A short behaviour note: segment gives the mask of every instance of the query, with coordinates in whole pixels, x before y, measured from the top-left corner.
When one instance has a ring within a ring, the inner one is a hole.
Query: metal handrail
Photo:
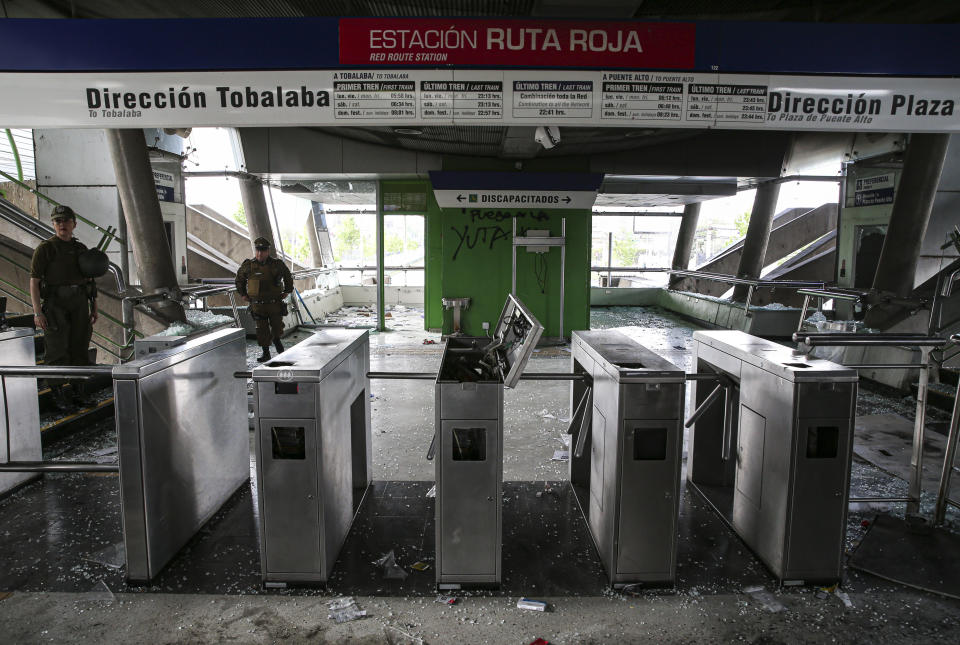
[[[23,169],[18,149],[11,130],[10,128],[5,128],[6,134],[14,160],[19,180],[23,181]]]
[[[944,454],[944,458],[938,490],[934,514],[934,525],[943,525],[945,518],[946,506],[951,505],[960,509],[960,502],[949,498],[952,471],[955,460],[960,432],[960,384],[958,384]],[[952,334],[949,340],[955,345],[960,346],[960,334]]]
[[[745,315],[749,317],[753,315],[750,310],[753,295],[757,289],[797,288],[818,287],[823,288],[826,283],[822,281],[778,280],[749,279],[723,274],[692,270],[669,270],[670,276],[676,276],[698,278],[726,283],[739,286],[747,286],[748,290],[743,304]],[[802,325],[803,313],[800,320]]]
[[[143,333],[132,327],[127,326],[109,314],[98,310],[98,316],[101,316],[119,326],[127,332],[143,337]],[[0,291],[6,294],[27,307],[32,307],[32,303],[0,285]],[[94,330],[92,333],[107,342],[113,345],[119,349],[126,349],[130,347],[129,343],[122,344]],[[9,288],[18,291],[23,294],[29,296],[28,292],[4,279],[0,278],[0,283],[6,284]],[[100,344],[92,341],[97,347],[118,358],[123,357]]]
[[[590,266],[590,272],[630,272],[630,271],[639,273],[656,272],[669,272],[674,271],[670,268],[664,267],[619,267],[607,266],[603,267],[595,266]]]
[[[669,269],[669,274],[684,277],[700,278],[729,284],[751,286],[757,288],[803,288],[820,286],[821,288],[827,283],[823,281],[797,280],[771,280],[743,278],[724,274],[690,270],[683,270]]]
[[[79,378],[89,378],[100,375],[112,375],[113,366],[103,365],[70,366],[48,365],[25,365],[23,366],[0,366],[0,376],[4,377],[9,376]]]
[[[32,187],[1,170],[0,175],[4,177],[35,195],[56,206],[61,205],[61,203],[45,195],[37,189]],[[126,247],[126,242],[112,231],[108,230],[78,214],[76,214],[77,219],[81,221],[121,244]]]
[[[878,347],[887,346],[936,347],[942,346],[947,342],[946,338],[921,334],[897,334],[883,333],[869,334],[844,332],[826,333],[812,333],[794,332],[793,341],[812,347],[825,346],[867,346]]]
[[[0,285],[0,290],[24,305],[32,308],[32,303],[1,286]],[[0,278],[0,282],[15,290],[27,295],[29,294],[16,285],[4,279]]]

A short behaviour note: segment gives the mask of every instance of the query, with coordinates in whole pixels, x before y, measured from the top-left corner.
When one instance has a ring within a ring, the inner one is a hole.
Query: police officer
[[[291,294],[293,289],[293,279],[290,271],[282,261],[270,256],[271,243],[261,236],[254,241],[255,258],[245,260],[238,270],[235,283],[237,290],[244,301],[250,303],[250,312],[256,324],[256,334],[258,343],[264,351],[257,361],[263,362],[271,359],[270,348],[271,340],[278,353],[285,351],[281,339],[284,326],[283,317],[287,312],[285,298]]]
[[[92,279],[83,277],[78,258],[88,248],[72,236],[76,225],[76,215],[70,207],[57,205],[51,215],[56,234],[40,244],[32,255],[30,289],[35,325],[44,331],[45,353],[45,364],[81,366],[89,364],[88,350],[92,334],[92,327],[97,319],[96,286]],[[49,379],[48,383],[53,391],[55,404],[61,408],[66,406],[62,379]],[[80,384],[73,387],[74,404],[86,405],[85,394]]]

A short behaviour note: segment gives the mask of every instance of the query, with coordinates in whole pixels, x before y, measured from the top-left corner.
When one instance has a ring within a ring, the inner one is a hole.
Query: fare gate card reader
[[[435,386],[436,431],[429,459],[435,457],[436,487],[436,581],[441,588],[458,588],[465,584],[495,585],[501,582],[503,388],[515,386],[543,331],[543,326],[517,298],[509,294],[492,337],[452,337],[447,340]]]

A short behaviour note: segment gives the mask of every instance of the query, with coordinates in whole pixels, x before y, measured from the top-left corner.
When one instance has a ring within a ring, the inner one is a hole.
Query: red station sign
[[[339,24],[340,63],[346,65],[437,66],[451,65],[474,66],[570,67],[662,69],[691,69],[694,65],[696,27],[693,23],[566,21],[440,18],[393,19],[370,18],[342,18]]]

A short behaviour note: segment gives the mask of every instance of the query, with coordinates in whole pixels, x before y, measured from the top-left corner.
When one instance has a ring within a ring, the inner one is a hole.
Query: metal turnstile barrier
[[[12,376],[2,375],[0,379],[1,392],[0,408],[0,464],[12,462],[40,462],[42,452],[39,425],[39,412],[37,402],[37,378],[30,376]],[[35,366],[34,334],[32,329],[16,328],[0,332],[0,355],[5,366]],[[23,472],[0,472],[0,496],[37,477],[37,473]],[[33,401],[29,406],[24,403]]]
[[[440,588],[458,588],[464,584],[499,584],[501,580],[503,388],[515,386],[543,330],[541,325],[519,300],[509,295],[492,337],[451,337],[447,339],[435,385],[435,437],[427,458],[433,458],[436,449],[436,580]]]
[[[671,584],[675,581],[683,436],[682,427],[685,381],[684,371],[617,331],[576,331],[572,333],[572,372],[589,378],[571,383],[571,452],[569,462],[569,477],[612,586],[632,584]]]
[[[234,372],[245,367],[246,344],[243,329],[227,329],[215,331],[113,368],[116,424],[118,439],[123,526],[128,582],[149,582],[219,509],[249,477],[249,444],[246,387],[233,376]]]
[[[698,373],[719,373],[726,405],[719,405],[717,385],[697,382],[694,387],[697,410],[693,416],[688,451],[688,479],[780,580],[812,582],[832,582],[840,579],[848,498],[858,376],[856,370],[823,360],[796,354],[784,346],[737,331],[695,331],[694,359]]]
[[[262,578],[266,585],[283,585],[290,582],[326,583],[372,477],[369,390],[369,335],[367,330],[326,328],[253,370],[257,488],[259,493],[259,514]]]

